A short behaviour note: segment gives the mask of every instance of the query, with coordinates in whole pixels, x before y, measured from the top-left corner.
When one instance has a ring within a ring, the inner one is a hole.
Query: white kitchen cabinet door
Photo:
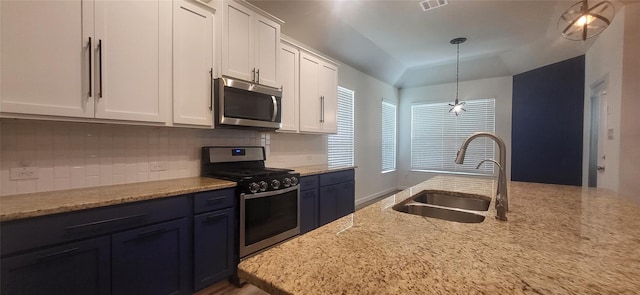
[[[214,52],[214,14],[213,10],[186,0],[174,0],[173,14],[173,123],[212,126],[212,84]]]
[[[320,94],[319,83],[319,79],[321,63],[319,59],[302,51],[300,54],[300,84],[299,88],[300,94],[300,131],[309,132],[321,132],[321,108],[322,100]]]
[[[259,15],[256,15],[255,30],[255,59],[256,75],[255,82],[260,84],[277,88],[281,87],[282,85],[278,83],[278,63],[280,52],[280,25],[273,21]]]
[[[322,113],[321,111],[322,121],[321,126],[324,133],[337,133],[337,67],[326,63],[322,63],[319,72],[319,89],[320,93],[323,98]]]
[[[106,1],[98,0],[95,4],[95,33],[98,44],[97,63],[97,77],[96,118],[154,122],[166,122],[168,106],[170,97],[171,71],[171,2],[162,0],[146,1]]]
[[[295,47],[282,43],[281,47],[278,73],[282,84],[282,111],[281,115],[282,123],[282,127],[277,131],[292,132],[297,132],[299,129],[299,92],[298,84],[299,82],[299,50]]]
[[[12,113],[78,117],[94,117],[93,95],[96,89],[90,89],[92,81],[89,77],[91,61],[89,38],[93,32],[93,1],[67,0],[69,1],[0,1],[0,30],[1,46],[0,51],[2,63],[0,70],[0,112]]]
[[[255,76],[255,69],[253,57],[253,29],[254,25],[253,18],[253,12],[244,6],[232,1],[224,3],[223,30],[223,42],[222,71],[223,75],[233,77],[247,81],[253,81]]]
[[[337,133],[337,80],[338,68],[333,64],[317,56],[302,51],[300,54],[300,131],[314,133]]]

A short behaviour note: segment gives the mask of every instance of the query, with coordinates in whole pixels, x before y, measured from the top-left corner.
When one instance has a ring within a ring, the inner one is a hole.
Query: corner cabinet
[[[278,64],[280,52],[280,28],[282,21],[245,2],[241,3],[231,0],[223,1],[222,50],[222,75],[228,76],[260,84],[277,88],[281,87],[278,81]]]
[[[212,78],[216,77],[214,65],[215,55],[215,36],[214,32],[215,19],[215,9],[191,0],[174,0],[173,15],[173,123],[206,126],[213,126]]]
[[[168,113],[169,91],[171,80],[171,23],[166,21],[171,19],[171,2],[159,0],[149,1],[107,1],[72,0],[68,1],[1,1],[0,16],[2,23],[0,35],[2,67],[0,74],[0,111],[4,113],[126,120],[131,121],[166,122]]]
[[[300,53],[300,120],[300,131],[314,133],[337,133],[337,92],[338,66],[314,54],[302,50]]]

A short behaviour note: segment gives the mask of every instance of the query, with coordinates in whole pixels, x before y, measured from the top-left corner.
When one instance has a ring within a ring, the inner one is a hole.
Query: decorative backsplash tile
[[[67,122],[0,119],[0,195],[6,195],[117,184],[198,176],[200,168],[200,147],[206,145],[262,145],[268,147],[270,134],[243,130],[201,129]],[[37,179],[11,180],[11,168],[30,167],[37,168]]]

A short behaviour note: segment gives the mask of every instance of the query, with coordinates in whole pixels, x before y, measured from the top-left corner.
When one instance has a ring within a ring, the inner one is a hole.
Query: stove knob
[[[268,189],[268,185],[267,182],[263,181],[260,181],[259,183],[260,191],[266,191]]]
[[[271,181],[271,185],[273,189],[278,189],[280,186],[280,181],[276,179],[275,179]]]
[[[282,181],[282,183],[285,188],[290,186],[291,184],[291,179],[288,178],[284,178]]]
[[[257,183],[253,182],[249,184],[249,189],[251,193],[257,193],[260,188],[260,187]]]
[[[295,177],[291,177],[291,185],[294,186],[298,184],[298,179]]]

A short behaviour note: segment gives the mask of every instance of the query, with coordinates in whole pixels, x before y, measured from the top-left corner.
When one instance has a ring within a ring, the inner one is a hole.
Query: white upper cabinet
[[[175,0],[173,12],[173,123],[208,126],[212,126],[212,80],[214,68],[214,9],[186,0]]]
[[[112,119],[132,121],[166,122],[169,106],[171,79],[171,3],[163,0],[147,1],[1,1],[2,33],[1,112],[7,113]]]
[[[277,131],[290,132],[298,132],[299,128],[299,49],[284,42],[281,45],[280,60],[279,62],[280,68],[278,69],[282,86],[282,111],[281,115],[282,123],[282,127]]]
[[[338,69],[336,65],[313,54],[301,50],[300,55],[300,132],[323,133],[337,133],[337,79]]]
[[[158,122],[166,122],[170,92],[160,87],[171,84],[171,79],[171,2],[162,0],[146,1],[128,0],[130,1],[95,1],[95,33],[98,44],[97,59],[98,80],[96,106],[96,118]]]
[[[0,1],[0,30],[1,46],[0,51],[2,64],[0,68],[0,112],[78,117],[94,117],[93,98],[96,92],[90,79],[91,47],[89,40],[93,33],[93,1],[68,1]],[[95,46],[95,38],[91,41]]]
[[[280,28],[281,22],[275,18],[266,16],[258,12],[256,8],[251,8],[238,2],[229,0],[224,2],[223,8],[222,57],[222,74],[228,76],[264,85],[278,88],[282,85],[278,84],[278,63],[280,52]]]

